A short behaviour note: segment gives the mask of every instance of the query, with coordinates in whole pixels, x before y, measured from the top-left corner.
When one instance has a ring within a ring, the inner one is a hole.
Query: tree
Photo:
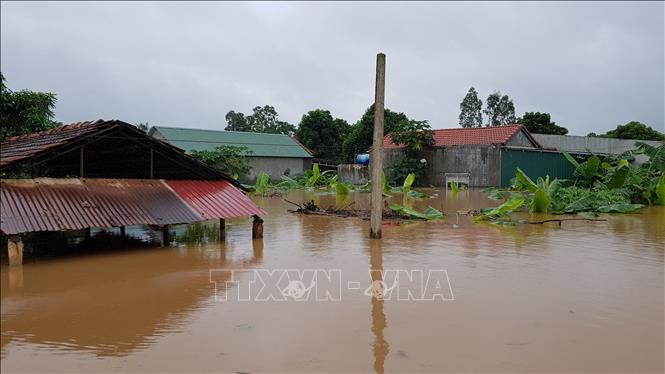
[[[626,139],[649,140],[665,141],[665,134],[662,133],[638,121],[632,121],[623,125],[619,125],[613,130],[609,131],[603,135],[600,137]]]
[[[403,144],[407,146],[407,153],[414,154],[419,152],[426,147],[434,144],[434,133],[427,120],[422,121],[410,120],[399,122],[395,127],[394,130],[390,133],[392,142],[395,144]]]
[[[343,162],[342,146],[343,142],[343,138],[350,128],[349,124],[343,119],[334,119],[329,111],[320,109],[315,109],[303,115],[296,132],[296,136],[299,141],[314,152],[315,158],[333,162]]]
[[[390,183],[399,184],[405,179],[408,174],[412,173],[416,173],[416,183],[420,183],[424,175],[427,164],[423,161],[422,152],[425,148],[434,144],[433,131],[427,121],[408,120],[399,122],[390,134],[393,143],[406,145],[406,149],[402,155],[386,166],[387,171],[386,175]]]
[[[496,92],[488,96],[486,103],[486,108],[484,111],[488,118],[488,122],[487,126],[498,126],[512,124],[516,122],[515,114],[515,110],[513,102],[506,94],[502,96],[500,92]]]
[[[532,133],[545,134],[566,135],[569,131],[565,128],[557,125],[551,121],[551,117],[549,113],[533,112],[526,112],[523,117],[517,120],[517,122],[523,125]]]
[[[242,112],[229,111],[225,116],[228,125],[224,129],[228,131],[234,131],[255,132],[279,134],[288,134],[296,130],[295,126],[286,122],[277,120],[278,114],[273,106],[266,105],[262,107],[258,106],[253,108],[253,114],[246,116]]]
[[[482,108],[482,101],[478,97],[477,93],[474,87],[471,87],[466,95],[460,104],[460,109],[459,122],[460,126],[467,128],[472,127],[482,127],[482,116],[481,112]]]
[[[228,125],[225,128],[226,131],[235,131],[248,132],[252,131],[246,118],[244,114],[240,112],[236,112],[232,110],[227,113],[225,117]]]
[[[38,92],[23,90],[16,92],[12,91],[6,86],[4,76],[0,72],[0,141],[8,137],[46,130],[63,125],[53,119],[54,115],[53,111],[57,100],[56,95],[52,93]]]
[[[365,112],[361,118],[351,127],[350,131],[343,142],[343,151],[344,161],[352,161],[355,154],[368,151],[372,145],[373,141],[374,109],[373,103]],[[384,111],[384,134],[388,134],[401,122],[409,120],[407,116],[403,113],[394,112],[386,108]]]
[[[144,122],[146,123],[139,122],[134,125],[139,129],[145,132],[147,132],[148,131],[150,127],[149,122]]]
[[[252,152],[249,148],[242,146],[217,146],[213,151],[207,150],[200,151],[192,150],[191,155],[195,158],[230,175],[235,179],[249,174],[251,167],[247,158]]]

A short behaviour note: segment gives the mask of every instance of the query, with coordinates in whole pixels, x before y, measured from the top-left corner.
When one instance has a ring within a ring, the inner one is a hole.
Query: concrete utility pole
[[[373,145],[371,156],[372,190],[371,195],[370,238],[377,239],[381,238],[382,214],[383,203],[382,188],[383,152],[384,122],[385,75],[385,54],[377,53],[375,94],[374,113]]]

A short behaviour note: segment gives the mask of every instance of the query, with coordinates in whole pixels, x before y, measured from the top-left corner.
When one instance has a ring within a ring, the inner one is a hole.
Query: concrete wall
[[[529,147],[533,148],[534,146],[531,140],[525,135],[524,131],[520,130],[510,139],[506,142],[506,145],[510,146],[523,147]]]
[[[537,141],[545,148],[555,148],[560,151],[573,152],[589,152],[604,154],[613,154],[618,155],[629,150],[635,149],[635,142],[639,140],[618,139],[578,136],[558,135],[536,134],[532,134]],[[646,143],[657,147],[665,143],[659,141],[643,141]],[[636,157],[636,163],[640,163],[646,161],[646,157],[640,155]]]
[[[254,183],[258,174],[262,171],[264,171],[270,175],[271,180],[276,181],[281,180],[281,176],[287,174],[293,176],[302,174],[307,166],[311,167],[311,159],[307,158],[268,157],[247,157],[252,168],[249,175],[239,179],[243,183]]]
[[[501,148],[493,145],[461,145],[459,146],[450,146],[443,148],[435,148],[423,152],[422,156],[427,162],[427,168],[425,174],[425,179],[422,184],[438,186],[445,186],[445,173],[470,173],[470,186],[477,187],[499,186],[501,175]],[[384,150],[384,162],[386,166],[403,155],[403,151],[399,149]]]
[[[371,177],[369,171],[369,167],[365,165],[351,164],[341,164],[337,166],[338,180],[341,182],[347,182],[356,185],[363,185],[370,181]]]

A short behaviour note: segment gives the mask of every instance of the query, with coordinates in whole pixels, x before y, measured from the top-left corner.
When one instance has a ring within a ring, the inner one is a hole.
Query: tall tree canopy
[[[343,162],[344,158],[342,151],[342,147],[344,135],[348,133],[350,126],[345,120],[338,118],[334,119],[329,111],[320,109],[315,109],[303,115],[296,132],[296,136],[300,142],[313,151],[316,158],[334,162]]]
[[[665,134],[662,133],[638,121],[632,121],[623,125],[619,125],[613,130],[609,131],[603,135],[599,136],[610,138],[628,139],[645,140],[652,140],[665,141]]]
[[[471,87],[466,95],[460,104],[460,109],[459,122],[460,126],[467,128],[472,127],[482,127],[482,101],[478,97],[478,95],[474,87]]]
[[[56,127],[61,126],[61,123],[55,121],[53,111],[57,100],[54,93],[37,92],[26,90],[15,92],[11,90],[6,86],[4,76],[0,72],[0,140],[13,136],[50,129]]]
[[[486,102],[486,108],[484,111],[488,118],[488,122],[487,126],[501,126],[515,123],[516,120],[515,115],[515,108],[512,100],[507,95],[503,95],[499,92],[495,92],[489,96]]]
[[[278,120],[278,114],[274,107],[269,105],[253,107],[253,114],[245,116],[242,112],[229,111],[225,116],[227,123],[225,130],[230,131],[257,132],[279,134],[288,134],[296,130],[295,126],[286,122]]]
[[[566,135],[569,131],[565,128],[557,125],[551,121],[551,117],[549,113],[533,112],[527,112],[516,122],[523,125],[532,133],[545,134]]]
[[[373,142],[374,107],[373,103],[365,112],[359,121],[352,126],[350,131],[344,140],[343,145],[344,162],[352,161],[355,154],[368,151]],[[409,120],[407,116],[403,113],[394,112],[386,108],[384,112],[384,135],[392,132],[400,122]]]

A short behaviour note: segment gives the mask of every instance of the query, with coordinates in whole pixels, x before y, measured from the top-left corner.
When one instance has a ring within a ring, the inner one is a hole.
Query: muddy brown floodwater
[[[665,207],[646,208],[637,214],[607,215],[608,222],[570,221],[560,227],[554,224],[507,227],[473,223],[466,217],[456,217],[456,210],[498,205],[477,190],[462,191],[456,199],[438,190],[439,197],[414,204],[419,209],[431,205],[448,213],[443,221],[384,226],[382,241],[368,240],[368,222],[353,218],[301,216],[285,212],[290,206],[280,198],[254,198],[267,212],[264,242],[251,242],[249,220],[230,220],[226,242],[131,250],[33,261],[12,269],[2,265],[1,352],[3,372],[204,372],[342,372],[400,371],[605,372],[664,372],[664,275]],[[239,291],[249,284],[251,273],[245,269],[340,269],[341,277],[338,301],[294,301],[241,301]],[[403,301],[386,296],[383,300],[364,294],[371,283],[382,279],[369,269],[388,270],[446,270],[446,300]],[[321,206],[350,204],[330,197],[295,191],[287,197],[293,201],[316,200]],[[219,287],[216,300],[215,283],[210,283],[212,268],[218,285],[229,279],[224,269],[238,269],[237,284]],[[355,207],[367,206],[369,195],[354,195]]]

